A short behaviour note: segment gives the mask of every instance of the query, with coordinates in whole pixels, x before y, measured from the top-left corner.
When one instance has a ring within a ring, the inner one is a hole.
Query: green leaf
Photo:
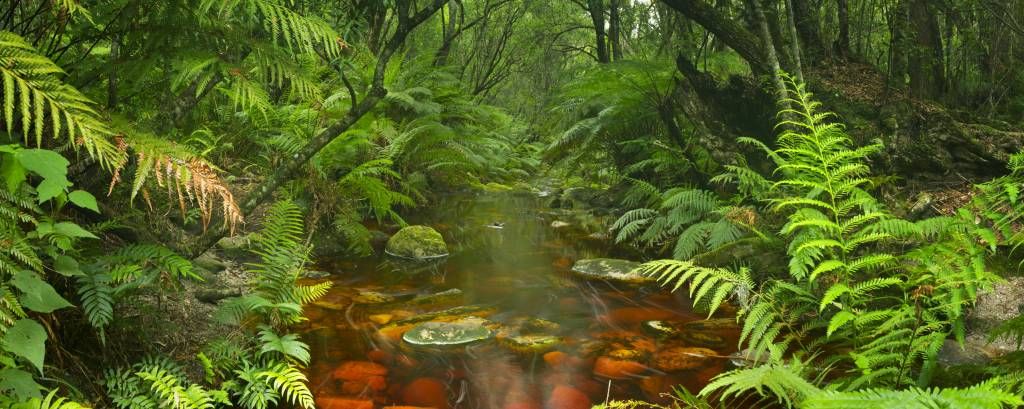
[[[67,170],[69,163],[64,157],[57,153],[49,150],[41,149],[25,149],[16,153],[22,166],[31,171],[46,179],[66,180]]]
[[[45,354],[45,344],[47,336],[43,327],[38,323],[31,319],[21,319],[9,328],[3,339],[3,344],[7,351],[15,355],[26,359],[32,364],[42,373]]]
[[[73,222],[61,222],[54,225],[53,228],[56,233],[69,237],[84,238],[99,238]]]
[[[34,381],[32,374],[15,368],[7,368],[5,369],[0,369],[0,394],[8,394],[14,397],[16,401],[25,401],[34,398],[42,398],[40,391],[43,387]]]
[[[14,192],[26,178],[28,170],[23,167],[13,154],[9,153],[2,153],[0,156],[0,178],[2,178],[8,192]]]
[[[844,310],[839,312],[830,320],[827,331],[827,336],[831,336],[836,330],[840,328],[847,323],[856,318],[854,314],[848,311]]]
[[[48,313],[58,309],[73,306],[69,302],[58,294],[51,285],[44,281],[35,273],[28,271],[20,271],[13,276],[10,282],[22,292],[20,299],[23,306],[37,312]]]
[[[94,212],[99,213],[97,202],[96,198],[89,192],[82,190],[75,190],[68,195],[68,199],[77,206],[94,211]]]
[[[76,276],[83,276],[84,272],[81,271],[79,263],[72,257],[64,255],[59,255],[55,257],[54,264],[54,269],[60,274],[67,277]]]
[[[39,203],[43,203],[53,198],[58,196],[64,192],[66,188],[70,187],[72,185],[66,180],[46,178],[36,187]]]

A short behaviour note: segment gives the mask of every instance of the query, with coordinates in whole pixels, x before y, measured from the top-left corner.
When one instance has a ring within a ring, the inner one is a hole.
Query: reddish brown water
[[[416,268],[384,258],[326,262],[320,266],[333,273],[334,289],[316,305],[308,307],[304,340],[310,344],[313,356],[309,377],[321,409],[380,408],[397,405],[422,407],[519,409],[542,408],[587,408],[610,399],[638,399],[663,402],[674,384],[696,391],[727,364],[724,358],[695,358],[685,353],[698,344],[675,338],[660,340],[642,331],[640,325],[647,320],[666,320],[677,326],[703,318],[689,309],[687,300],[656,287],[635,287],[575,279],[568,270],[576,259],[615,256],[616,250],[598,238],[586,237],[603,222],[582,214],[559,213],[541,206],[537,198],[496,194],[477,197],[454,197],[414,222],[433,226],[443,233],[453,255],[440,264]],[[495,327],[512,325],[528,318],[542,318],[559,324],[551,333],[563,339],[556,349],[537,352],[514,351],[496,340],[450,350],[423,352],[402,345],[401,334],[410,326],[386,327],[397,320],[458,306],[480,306],[473,315],[486,317]],[[352,304],[359,291],[374,291],[394,296],[400,301],[374,306]],[[462,294],[432,303],[412,305],[401,300],[458,288]],[[711,332],[727,340],[712,351],[700,350],[707,355],[734,353],[735,332],[728,329]],[[671,357],[699,362],[681,370],[663,371]],[[553,220],[569,221],[572,227],[557,229],[550,227]],[[496,221],[505,222],[502,230],[485,227]]]

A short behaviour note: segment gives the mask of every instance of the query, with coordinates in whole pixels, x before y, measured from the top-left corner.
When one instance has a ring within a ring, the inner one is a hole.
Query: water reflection
[[[711,335],[729,341],[714,350],[705,349],[695,341],[644,332],[640,324],[657,319],[683,329],[683,323],[701,319],[686,307],[688,301],[658,289],[575,279],[568,271],[575,259],[622,256],[594,230],[604,222],[587,214],[548,210],[534,196],[494,195],[452,197],[430,213],[411,218],[411,222],[433,226],[444,235],[453,256],[426,264],[386,258],[325,261],[320,268],[334,272],[335,289],[308,310],[304,339],[309,342],[314,356],[309,375],[321,409],[378,408],[394,405],[441,408],[587,408],[608,398],[658,400],[675,383],[698,389],[723,368],[724,360],[701,355],[728,355],[735,340],[733,328],[714,328]],[[497,339],[454,348],[416,349],[401,340],[404,333],[427,321],[459,322],[471,317],[497,334]]]

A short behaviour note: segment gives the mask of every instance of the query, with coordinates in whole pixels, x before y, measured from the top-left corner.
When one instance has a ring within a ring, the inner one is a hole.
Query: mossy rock
[[[651,277],[642,275],[634,271],[641,264],[636,262],[626,260],[606,258],[597,258],[595,259],[585,259],[579,260],[572,266],[571,271],[576,274],[584,278],[634,284],[650,283],[656,281]]]
[[[456,322],[444,322],[432,321],[419,324],[403,334],[402,338],[405,343],[415,348],[430,348],[447,349],[470,345],[492,339],[495,334],[486,326],[489,322],[483,318],[470,317]]]
[[[444,257],[448,255],[448,251],[447,246],[440,233],[430,227],[417,225],[403,228],[389,239],[385,249],[386,253],[393,256],[411,259],[430,259]]]

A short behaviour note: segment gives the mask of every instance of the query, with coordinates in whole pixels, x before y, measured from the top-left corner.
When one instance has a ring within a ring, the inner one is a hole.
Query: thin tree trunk
[[[800,39],[799,43],[802,47],[803,54],[808,64],[813,65],[818,61],[825,58],[825,49],[821,36],[819,24],[819,14],[818,10],[814,5],[810,4],[810,0],[789,0],[792,17],[795,17],[793,23],[796,27]]]
[[[623,60],[622,43],[622,28],[620,12],[620,0],[610,0],[610,26],[609,41],[611,45],[612,57],[615,61]]]
[[[610,62],[606,38],[603,0],[588,0],[588,9],[595,29],[596,45],[596,49],[597,58],[599,63],[606,63]]]
[[[837,55],[841,58],[845,59],[849,57],[850,53],[849,11],[847,0],[837,0],[837,10],[839,25],[839,33],[834,46]]]
[[[107,100],[107,109],[114,109],[118,103],[118,83],[117,70],[120,47],[120,35],[115,35],[111,40],[109,63],[110,65],[109,70]]]
[[[911,94],[917,98],[939,98],[942,93],[944,81],[942,40],[935,8],[928,0],[913,0],[910,10],[910,18],[915,30],[914,45],[911,50],[909,68]]]
[[[796,26],[795,13],[793,4],[793,0],[786,0],[786,8],[788,12],[789,30],[791,38],[791,51],[794,62],[794,67],[797,78],[801,83],[805,81],[804,80],[802,69],[801,51],[798,32]]]
[[[788,108],[788,104],[783,101],[787,94],[787,89],[782,74],[781,66],[776,53],[767,21],[764,13],[758,0],[748,0],[748,4],[751,8],[755,23],[760,32],[761,39],[765,53],[766,58],[772,70],[771,75],[772,82],[775,89],[778,107],[780,111]]]

